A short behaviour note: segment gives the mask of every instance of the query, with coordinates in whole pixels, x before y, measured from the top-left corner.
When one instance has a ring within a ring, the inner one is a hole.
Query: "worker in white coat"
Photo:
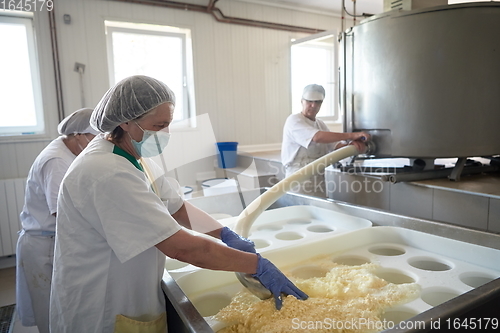
[[[325,97],[325,90],[321,85],[311,84],[304,87],[301,101],[302,105],[302,110],[300,113],[292,114],[288,117],[284,125],[281,156],[282,163],[285,169],[285,175],[289,176],[303,167],[315,160],[337,149],[345,146],[349,144],[355,145],[359,151],[365,151],[366,149],[364,142],[370,139],[370,134],[363,132],[340,133],[330,131],[327,125],[322,120],[317,117]],[[318,170],[313,178],[295,186],[295,191],[306,194],[325,197],[326,188],[324,178],[324,170]]]
[[[25,195],[25,203],[20,217],[22,228],[17,244],[16,257],[17,262],[16,287],[17,309],[21,322],[25,326],[32,326],[36,325],[41,333],[49,332],[49,301],[51,284],[55,228],[56,222],[58,190],[64,175],[72,162],[83,150],[98,132],[91,127],[89,122],[93,109],[85,108],[76,111],[64,119],[58,126],[59,137],[52,141],[36,158],[29,172],[27,180]]]
[[[239,236],[202,211],[182,199],[178,184],[162,176],[155,178],[153,167],[145,162],[144,158],[161,154],[169,140],[169,129],[175,104],[174,93],[163,83],[148,76],[132,76],[119,82],[107,92],[95,108],[91,121],[92,126],[102,132],[74,162],[63,180],[59,194],[53,280],[50,309],[50,325],[52,333],[67,332],[166,332],[165,300],[161,287],[161,279],[164,271],[165,255],[204,268],[248,273],[257,278],[273,293],[277,309],[282,305],[281,292],[302,299],[308,298],[270,262],[256,253],[253,242]],[[194,235],[180,226],[213,235],[214,239]]]

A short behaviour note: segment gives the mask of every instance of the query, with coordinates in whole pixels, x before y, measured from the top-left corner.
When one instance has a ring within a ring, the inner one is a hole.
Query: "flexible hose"
[[[359,154],[359,152],[354,145],[348,145],[321,157],[305,166],[289,176],[283,179],[253,201],[242,211],[238,217],[234,231],[244,237],[248,237],[250,229],[254,222],[258,217],[264,211],[284,194],[292,189],[293,184],[298,182],[300,183],[308,179],[319,172],[324,170],[328,166],[348,157]]]

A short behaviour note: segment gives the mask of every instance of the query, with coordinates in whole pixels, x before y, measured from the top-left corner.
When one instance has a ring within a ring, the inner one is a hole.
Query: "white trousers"
[[[49,319],[50,297],[55,240],[53,236],[27,232],[22,230],[17,244],[16,257],[17,264],[16,273],[16,294],[17,312],[23,326],[37,326],[40,333],[49,333]]]

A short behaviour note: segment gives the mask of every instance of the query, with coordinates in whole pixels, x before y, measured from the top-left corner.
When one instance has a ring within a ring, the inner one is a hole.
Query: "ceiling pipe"
[[[356,0],[352,0],[353,4],[353,26],[356,26],[356,21],[357,17],[356,12]]]
[[[177,9],[187,10],[211,14],[218,22],[265,28],[294,32],[306,33],[313,34],[325,31],[324,30],[276,23],[225,16],[223,12],[219,8],[215,7],[217,0],[210,0],[207,6],[198,5],[167,0],[112,0],[115,1],[133,3],[151,5]]]
[[[54,69],[55,78],[57,109],[58,117],[60,123],[65,117],[63,97],[61,73],[58,48],[56,27],[55,10],[48,11],[49,22],[50,36],[52,52],[52,57]]]
[[[194,11],[206,13],[208,8],[207,6],[198,5],[173,1],[163,0],[111,0],[113,1],[133,3],[151,5],[166,7],[177,9]]]
[[[210,0],[208,5],[207,7],[207,11],[210,12],[215,8],[215,3],[219,0]]]

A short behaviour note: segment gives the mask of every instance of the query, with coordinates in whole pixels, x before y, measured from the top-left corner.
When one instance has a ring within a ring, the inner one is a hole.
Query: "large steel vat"
[[[400,157],[423,158],[487,156],[500,154],[500,3],[494,2],[442,6],[410,11],[394,11],[372,16],[341,35],[340,83],[341,107],[344,113],[344,131],[369,131],[373,136],[377,149],[375,154],[379,157]]]

